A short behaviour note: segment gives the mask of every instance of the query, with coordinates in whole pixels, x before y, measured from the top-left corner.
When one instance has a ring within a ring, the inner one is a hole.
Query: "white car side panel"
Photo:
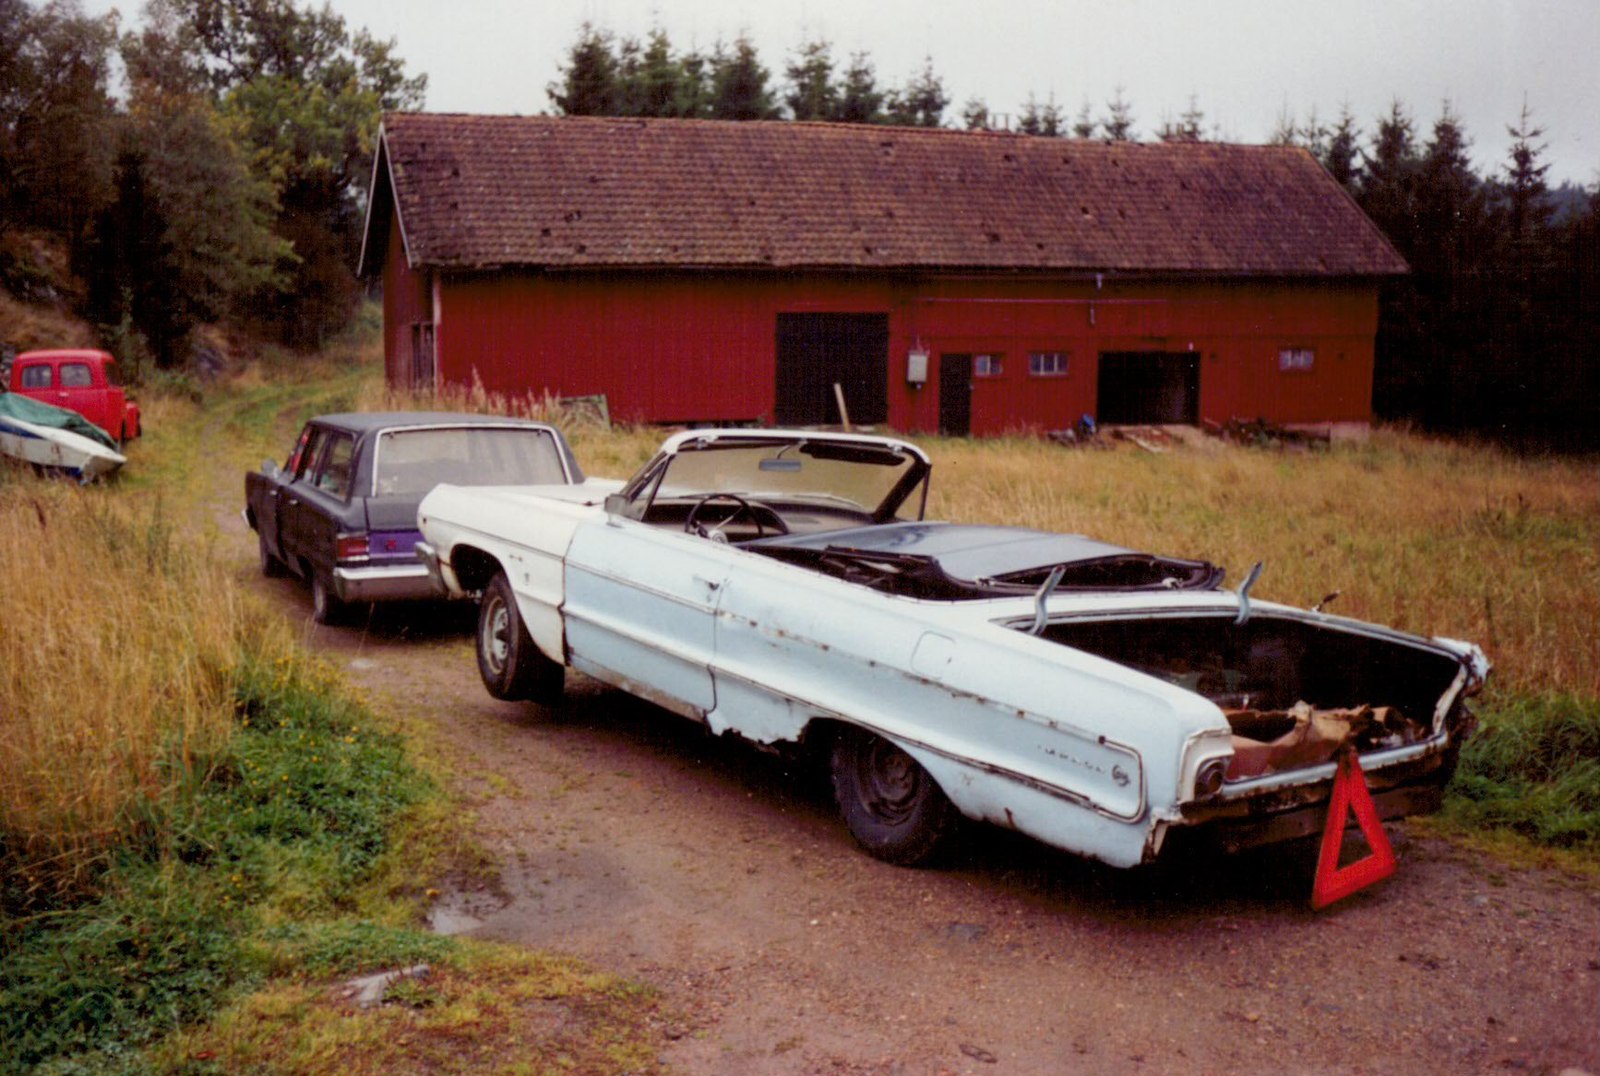
[[[566,644],[560,609],[565,597],[565,559],[577,528],[587,520],[604,519],[603,500],[621,486],[612,480],[590,479],[578,485],[541,487],[436,487],[418,506],[421,529],[440,557],[446,586],[459,596],[465,590],[454,567],[466,549],[491,557],[507,575],[517,599],[519,611],[537,647],[552,659],[565,662]]]

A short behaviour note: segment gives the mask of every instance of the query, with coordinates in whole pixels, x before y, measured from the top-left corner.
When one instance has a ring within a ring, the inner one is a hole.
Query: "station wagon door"
[[[730,548],[699,537],[613,517],[603,523],[588,523],[577,530],[567,556],[563,614],[573,667],[682,715],[702,721],[716,703],[711,671],[716,609],[728,570]]]
[[[303,559],[313,570],[331,571],[336,558],[336,540],[349,499],[354,473],[355,439],[349,432],[328,430],[319,440],[314,457],[302,463],[294,481],[283,491],[280,512],[280,540],[286,553]]]

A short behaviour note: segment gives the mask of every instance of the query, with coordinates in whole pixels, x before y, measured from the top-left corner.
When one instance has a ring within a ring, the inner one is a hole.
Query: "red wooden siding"
[[[427,272],[414,272],[406,263],[398,217],[391,213],[386,259],[383,264],[383,289],[385,364],[387,383],[397,387],[410,387],[412,378],[412,352],[415,326],[432,323],[432,300]]]
[[[973,380],[970,428],[975,435],[1070,426],[1080,415],[1097,413],[1097,359],[1101,352],[1192,351],[1200,355],[1200,412],[1202,419],[1263,418],[1277,422],[1369,422],[1373,343],[1377,317],[1376,287],[1369,283],[1215,283],[1174,281],[1097,285],[1093,278],[1069,280],[860,274],[560,273],[446,275],[436,316],[440,380],[507,393],[604,394],[618,419],[664,422],[768,419],[774,404],[776,315],[782,312],[887,313],[889,317],[888,393],[890,426],[904,430],[935,430],[939,424],[938,356],[942,353],[986,353],[1004,356],[1000,376]],[[416,275],[392,268],[401,244],[393,235],[385,274],[386,348],[391,379],[409,349],[407,318],[428,296]],[[1069,371],[1062,377],[1030,377],[1027,356],[1033,351],[1066,353]],[[929,352],[929,378],[920,388],[906,382],[907,355],[915,347]],[[1315,355],[1310,371],[1280,371],[1282,349],[1310,349]]]

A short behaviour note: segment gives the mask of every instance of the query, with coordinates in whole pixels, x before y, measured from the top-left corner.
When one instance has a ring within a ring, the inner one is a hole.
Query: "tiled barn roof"
[[[1238,276],[1373,276],[1406,272],[1405,262],[1332,178],[1304,151],[1292,148],[1211,144],[1116,144],[994,133],[825,124],[397,113],[384,118],[363,269],[373,273],[387,235],[390,181],[411,266],[442,268],[758,268],[1050,270]]]

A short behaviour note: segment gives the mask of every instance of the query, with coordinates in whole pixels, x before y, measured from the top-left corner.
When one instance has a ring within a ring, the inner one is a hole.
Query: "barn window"
[[[973,358],[973,376],[984,378],[992,378],[1002,376],[1002,356],[998,354],[975,354]]]
[[[1313,349],[1282,349],[1279,353],[1279,366],[1280,372],[1307,372],[1313,368],[1315,353]]]
[[[1062,377],[1068,373],[1068,355],[1064,352],[1055,351],[1053,352],[1030,352],[1029,357],[1029,375],[1035,377]]]

